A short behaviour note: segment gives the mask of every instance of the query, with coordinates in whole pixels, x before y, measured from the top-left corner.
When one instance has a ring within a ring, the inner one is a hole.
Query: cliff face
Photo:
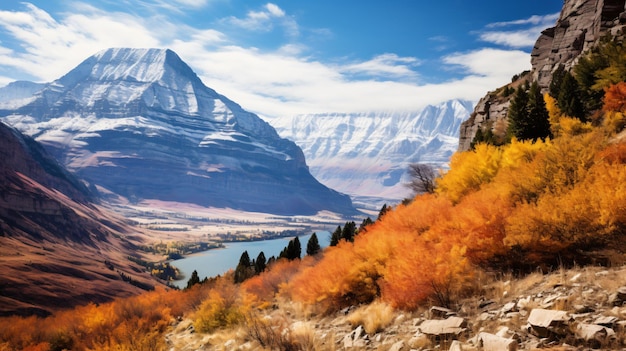
[[[544,30],[538,39],[531,53],[532,79],[537,80],[540,86],[545,90],[549,85],[552,73],[561,63],[569,70],[576,62],[578,57],[597,42],[600,38],[608,33],[615,35],[619,34],[626,23],[626,0],[565,0],[559,19],[555,26]],[[510,102],[509,97],[505,98],[495,92],[491,92],[480,100],[470,118],[461,125],[459,145],[459,151],[464,151],[470,149],[470,144],[479,128],[490,128],[494,131],[506,124],[506,116]],[[522,82],[518,81],[511,84],[515,87]],[[522,81],[529,77],[524,77]]]

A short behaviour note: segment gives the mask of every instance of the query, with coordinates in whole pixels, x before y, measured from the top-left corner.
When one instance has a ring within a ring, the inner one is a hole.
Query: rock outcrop
[[[508,86],[515,87],[530,78],[537,80],[541,88],[546,89],[549,85],[553,71],[561,64],[570,69],[577,61],[578,57],[592,46],[606,34],[620,35],[626,23],[626,0],[566,0],[555,26],[544,30],[536,42],[531,54],[532,76],[521,75],[520,79],[513,82]],[[503,97],[498,91],[489,93],[478,103],[469,119],[461,125],[458,151],[467,151],[478,130],[482,128],[490,128],[495,134],[498,128],[506,128],[506,116],[509,104],[509,97]]]

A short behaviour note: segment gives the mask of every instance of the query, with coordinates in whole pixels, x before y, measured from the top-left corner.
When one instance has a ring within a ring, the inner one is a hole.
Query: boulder
[[[478,334],[478,344],[480,348],[481,346],[483,351],[514,351],[518,349],[518,344],[516,340],[502,337],[500,336],[488,333],[483,332]]]
[[[530,327],[530,332],[539,337],[549,337],[555,334],[558,335],[563,335],[567,334],[567,325],[570,319],[571,319],[567,312],[557,310],[533,309],[528,318],[528,323]]]
[[[432,337],[443,338],[453,338],[459,335],[466,330],[467,323],[464,318],[454,316],[443,320],[425,320],[417,329],[422,333]]]
[[[614,330],[600,325],[582,323],[577,326],[576,332],[576,336],[594,347],[600,347],[609,343],[615,336]]]

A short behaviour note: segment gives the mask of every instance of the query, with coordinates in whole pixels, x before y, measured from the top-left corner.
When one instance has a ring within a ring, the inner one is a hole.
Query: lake
[[[226,248],[208,250],[204,252],[194,254],[188,257],[170,262],[173,266],[177,267],[184,276],[182,280],[175,281],[172,283],[180,288],[186,287],[187,282],[193,271],[196,270],[201,280],[207,277],[212,277],[226,273],[230,269],[235,269],[243,252],[247,251],[251,260],[256,259],[260,252],[264,252],[265,257],[268,259],[272,256],[277,257],[293,237],[260,241],[225,243]],[[329,245],[330,239],[330,233],[327,231],[316,231],[319,243],[321,247],[325,247]],[[302,256],[306,255],[306,246],[312,234],[299,236],[299,240],[302,248]]]

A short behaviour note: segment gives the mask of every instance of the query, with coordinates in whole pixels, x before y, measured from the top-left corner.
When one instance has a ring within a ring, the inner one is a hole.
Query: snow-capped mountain
[[[410,163],[425,163],[432,164],[436,167],[445,167],[450,157],[457,149],[460,123],[469,117],[472,107],[472,102],[453,100],[434,106],[429,106],[418,112],[401,112],[302,115],[287,118],[283,117],[274,119],[270,121],[281,136],[295,141],[303,150],[312,174],[325,185],[353,196],[375,197],[398,200],[410,196],[411,192],[404,184],[408,181],[406,172]]]
[[[42,143],[68,168],[87,181],[134,200],[155,199],[282,214],[308,214],[323,210],[345,213],[354,213],[350,198],[325,187],[310,175],[301,150],[293,142],[280,138],[273,128],[254,114],[244,110],[237,104],[204,85],[194,72],[172,50],[152,49],[109,49],[92,56],[61,78],[47,85],[30,99],[20,99],[22,106],[13,106],[15,99],[0,106],[2,120]]]

